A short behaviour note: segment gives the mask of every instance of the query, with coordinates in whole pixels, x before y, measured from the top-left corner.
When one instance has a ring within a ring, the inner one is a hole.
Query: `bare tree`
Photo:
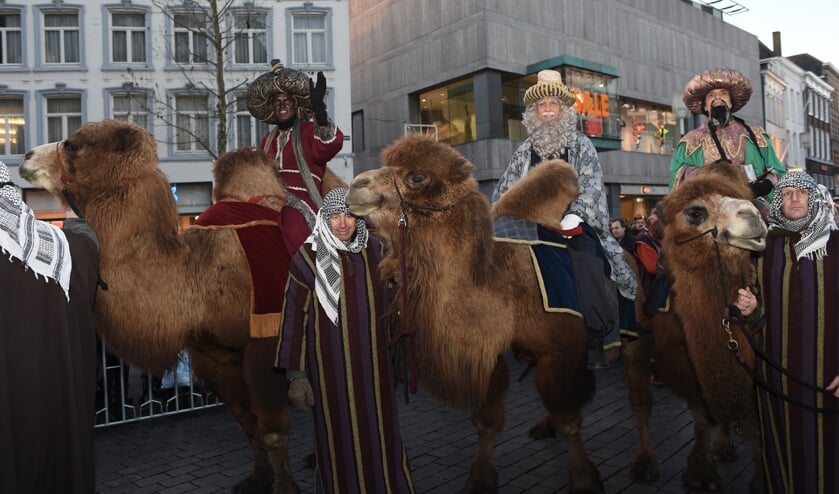
[[[245,54],[250,64],[264,64],[267,70],[267,48],[263,34],[261,39],[251,39],[259,35],[259,29],[266,26],[266,13],[253,9],[253,2],[236,2],[240,5],[234,9],[234,0],[204,0],[200,2],[193,0],[151,0],[153,4],[170,24],[169,36],[164,43],[166,60],[179,70],[184,82],[183,87],[170,94],[158,82],[154,84],[154,117],[175,130],[176,146],[183,150],[207,151],[214,159],[226,152],[232,131],[229,115],[237,106],[236,94],[241,94],[250,81],[259,74],[249,71],[226,71],[235,57]],[[135,71],[128,76],[136,87],[143,87],[143,76]],[[215,126],[215,139],[211,138],[211,129]]]

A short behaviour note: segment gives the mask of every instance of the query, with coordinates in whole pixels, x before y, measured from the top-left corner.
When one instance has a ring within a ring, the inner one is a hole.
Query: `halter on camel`
[[[803,403],[784,392],[773,388],[756,368],[749,365],[739,352],[739,344],[733,337],[733,332],[730,327],[732,319],[752,348],[756,357],[764,361],[782,374],[805,388],[821,393],[832,394],[832,392],[823,387],[805,381],[800,377],[793,374],[779,362],[762,350],[753,337],[751,332],[747,330],[746,323],[737,307],[731,304],[726,304],[721,324],[728,337],[727,348],[734,355],[738,362],[752,378],[756,384],[772,395],[791,404],[807,410],[828,415],[839,415],[839,409],[833,408],[816,407]],[[676,241],[676,244],[682,245],[698,239],[707,234],[711,234],[714,240],[714,245],[719,273],[721,293],[726,294],[728,293],[723,273],[722,258],[717,238],[718,230],[714,227],[687,239]]]
[[[403,336],[407,338],[408,344],[409,390],[411,394],[416,394],[418,381],[417,376],[415,350],[415,331],[407,317],[407,292],[401,288],[400,293],[400,311],[402,315],[402,326],[393,336],[389,342],[391,346],[396,345]],[[458,200],[454,200],[451,204],[437,208],[424,206],[405,200],[394,176],[393,184],[400,201],[400,216],[398,223],[400,234],[400,239],[403,250],[407,250],[408,240],[407,232],[408,228],[408,211],[412,210],[424,213],[447,212],[452,210]],[[407,261],[403,254],[400,258],[400,273],[404,288],[407,278]]]

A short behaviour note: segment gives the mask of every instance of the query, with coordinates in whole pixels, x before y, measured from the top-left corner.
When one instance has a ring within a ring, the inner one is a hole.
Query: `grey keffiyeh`
[[[325,196],[312,233],[305,242],[311,244],[316,256],[316,292],[320,305],[334,324],[338,324],[340,294],[341,290],[341,270],[338,255],[339,250],[357,253],[366,248],[368,233],[364,220],[357,218],[356,223],[356,234],[351,240],[345,243],[337,238],[332,231],[330,225],[330,217],[337,213],[350,213],[344,200],[349,189],[343,188],[337,188],[328,192]]]
[[[36,219],[31,209],[23,202],[20,190],[11,183],[9,168],[0,161],[0,251],[12,258],[19,260],[26,269],[31,269],[36,277],[40,276],[59,283],[69,301],[69,293],[70,275],[72,266],[67,239],[61,229],[48,223]]]
[[[768,220],[770,230],[780,229],[791,232],[800,232],[802,238],[793,245],[797,258],[820,259],[826,255],[826,247],[832,230],[837,228],[832,211],[832,201],[828,191],[824,186],[817,184],[813,178],[805,172],[796,170],[788,173],[780,180],[775,187],[776,192],[771,205]],[[783,188],[790,187],[809,192],[807,216],[796,220],[791,220],[785,217],[782,212],[783,200]]]

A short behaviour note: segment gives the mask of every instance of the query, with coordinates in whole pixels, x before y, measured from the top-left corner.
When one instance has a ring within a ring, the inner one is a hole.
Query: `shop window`
[[[590,137],[596,137],[618,139],[621,134],[617,92],[617,79],[612,76],[573,67],[565,67],[560,69],[563,74],[563,80],[566,84],[578,97],[574,107],[577,112],[579,121],[577,128]]]
[[[623,100],[621,107],[619,124],[620,128],[621,148],[626,151],[632,151],[668,155],[672,154],[680,138],[678,123],[673,113],[669,108],[648,103],[629,100]]]
[[[435,126],[438,141],[453,145],[476,141],[475,127],[474,98],[472,79],[464,79],[450,84],[420,93],[418,99],[420,107],[420,124]]]

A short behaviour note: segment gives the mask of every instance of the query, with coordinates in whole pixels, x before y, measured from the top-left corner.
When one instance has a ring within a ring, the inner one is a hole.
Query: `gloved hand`
[[[582,218],[577,215],[573,213],[569,213],[562,218],[560,225],[560,230],[571,230],[575,228],[583,222]]]
[[[312,388],[308,378],[298,378],[289,382],[288,397],[290,402],[299,409],[305,412],[310,412],[314,404],[314,397]]]
[[[310,86],[310,102],[315,119],[318,125],[323,126],[328,125],[328,117],[324,100],[326,93],[326,80],[323,72],[317,72],[317,82],[313,83],[311,79],[309,80]]]

